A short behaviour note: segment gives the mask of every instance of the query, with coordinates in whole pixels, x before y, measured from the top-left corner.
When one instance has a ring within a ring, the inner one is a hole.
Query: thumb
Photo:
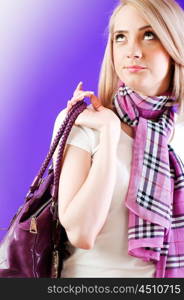
[[[89,98],[91,98],[91,102],[94,109],[98,111],[100,111],[104,108],[103,107],[99,98],[98,98],[94,95],[93,95]]]

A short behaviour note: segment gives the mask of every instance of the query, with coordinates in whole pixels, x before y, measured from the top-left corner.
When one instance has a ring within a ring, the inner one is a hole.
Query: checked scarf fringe
[[[184,278],[184,165],[180,158],[168,142],[175,120],[175,113],[177,110],[177,104],[175,98],[168,93],[164,96],[152,97],[141,96],[133,91],[128,87],[121,83],[113,99],[113,103],[117,114],[122,121],[133,127],[135,134],[132,157],[130,179],[127,193],[125,203],[129,211],[128,238],[128,253],[141,259],[154,262],[156,266],[156,271],[154,277],[162,278],[165,277],[179,277]]]

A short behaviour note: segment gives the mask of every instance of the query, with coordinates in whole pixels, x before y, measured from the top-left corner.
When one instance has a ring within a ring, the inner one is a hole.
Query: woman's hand
[[[68,100],[66,111],[67,109],[67,113],[77,101],[82,101],[85,97],[89,97],[92,104],[92,105],[88,106],[82,113],[81,112],[75,121],[75,125],[85,126],[91,128],[98,130],[102,130],[105,127],[112,127],[117,131],[121,129],[121,124],[120,120],[112,110],[105,107],[101,105],[101,101],[94,94],[94,92],[90,91],[83,91],[82,88],[82,82],[80,82],[74,92],[73,96],[69,102]]]
[[[82,84],[84,83],[80,82],[77,86],[76,90],[74,91],[73,96],[67,103],[67,107],[66,110],[67,112],[71,109],[73,105],[77,103],[77,101],[81,101],[82,100],[86,97],[92,98],[92,97],[94,94],[94,92],[90,91],[83,91],[82,88]],[[94,99],[96,98],[98,100],[96,96],[93,97],[93,102],[95,102]],[[97,105],[96,105],[97,107],[99,106]]]

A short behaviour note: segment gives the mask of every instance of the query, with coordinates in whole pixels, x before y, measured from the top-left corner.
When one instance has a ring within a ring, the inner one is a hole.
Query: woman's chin
[[[124,80],[125,85],[129,87],[131,90],[136,91],[140,93],[144,94],[144,90],[139,86],[141,85],[134,82],[133,83],[129,81],[130,82],[125,82]]]

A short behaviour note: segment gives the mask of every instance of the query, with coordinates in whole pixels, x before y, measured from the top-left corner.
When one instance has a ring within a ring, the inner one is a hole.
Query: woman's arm
[[[115,129],[113,126],[105,126],[100,132],[100,142],[98,150],[94,156],[92,167],[90,153],[77,147],[68,144],[63,163],[60,177],[59,194],[59,219],[66,231],[70,242],[76,247],[85,249],[89,249],[93,247],[96,237],[101,229],[106,219],[111,202],[116,178],[116,154],[118,141]]]

